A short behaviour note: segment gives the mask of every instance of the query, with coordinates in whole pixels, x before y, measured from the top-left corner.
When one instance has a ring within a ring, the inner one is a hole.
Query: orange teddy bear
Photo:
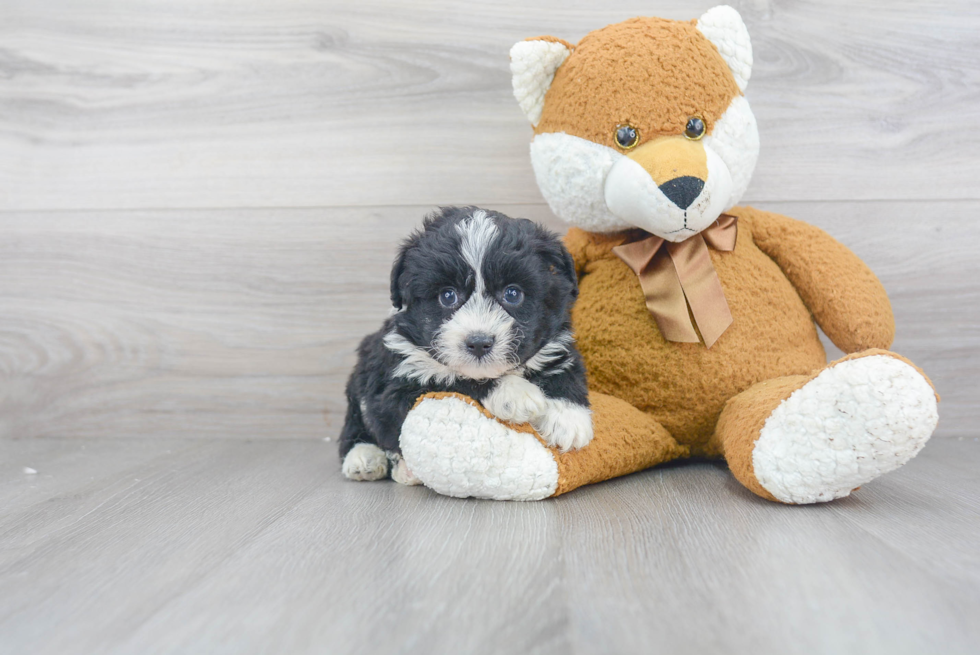
[[[470,398],[440,394],[423,397],[405,420],[400,441],[406,462],[421,482],[445,495],[534,500],[687,456],[724,457],[738,481],[760,496],[788,504],[830,501],[909,461],[925,444],[937,424],[937,396],[925,375],[906,359],[887,350],[895,336],[891,307],[881,283],[859,258],[820,229],[780,215],[736,205],[748,186],[759,152],[756,122],[743,93],[751,73],[752,52],[747,30],[735,9],[720,5],[691,23],[639,17],[592,32],[575,45],[550,36],[518,42],[510,52],[515,96],[534,129],[530,155],[539,187],[554,213],[572,226],[566,239],[580,276],[580,296],[572,315],[578,343],[588,370],[595,436],[584,449],[563,453],[547,447],[530,426],[500,423]],[[815,325],[849,356],[828,365]]]

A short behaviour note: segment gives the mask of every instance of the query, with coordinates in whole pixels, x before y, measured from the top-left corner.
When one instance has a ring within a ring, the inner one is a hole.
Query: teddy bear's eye
[[[702,119],[698,117],[692,117],[688,119],[684,133],[685,137],[691,140],[700,140],[704,135],[706,130],[705,125]]]
[[[630,149],[636,146],[639,140],[639,132],[634,127],[627,125],[621,125],[616,127],[615,136],[616,143],[623,149]]]

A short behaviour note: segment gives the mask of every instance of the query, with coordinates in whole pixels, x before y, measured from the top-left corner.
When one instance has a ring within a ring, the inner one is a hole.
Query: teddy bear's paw
[[[349,479],[359,481],[372,481],[382,479],[388,475],[388,459],[385,451],[375,445],[364,443],[357,443],[345,456],[342,466],[342,472]]]
[[[558,467],[552,453],[531,433],[517,431],[486,415],[478,407],[458,397],[424,398],[408,415],[403,424],[400,440],[403,457],[413,473],[426,486],[441,494],[459,497],[472,497],[502,500],[538,500],[552,495],[558,486]]]
[[[483,402],[484,407],[499,419],[516,423],[525,423],[545,412],[548,405],[547,399],[539,388],[519,375],[505,375],[500,378],[496,386]]]
[[[414,474],[410,469],[401,454],[388,452],[387,454],[391,467],[391,478],[397,483],[410,486],[423,484]]]
[[[583,447],[589,444],[593,437],[592,412],[588,408],[562,400],[549,400],[547,409],[544,413],[531,420],[532,425],[549,445],[556,447],[562,452]]]
[[[780,404],[767,419],[754,446],[753,465],[757,480],[780,501],[797,504],[823,502],[848,495],[852,490],[904,464],[919,452],[931,435],[938,421],[936,396],[928,381],[915,368],[900,360],[885,354],[844,361],[826,369]]]

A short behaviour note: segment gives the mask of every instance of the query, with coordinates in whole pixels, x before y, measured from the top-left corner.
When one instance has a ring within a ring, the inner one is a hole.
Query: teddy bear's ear
[[[514,95],[529,121],[536,127],[540,120],[543,109],[545,95],[553,80],[555,72],[571,52],[571,46],[562,40],[551,37],[540,37],[516,43],[510,50],[512,80]]]
[[[729,67],[740,90],[744,91],[750,78],[753,61],[752,48],[748,32],[738,12],[728,5],[721,5],[708,10],[697,22],[697,29],[714,44]]]

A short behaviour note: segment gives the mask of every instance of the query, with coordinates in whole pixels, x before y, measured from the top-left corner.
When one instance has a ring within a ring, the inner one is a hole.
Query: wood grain
[[[384,652],[549,653],[634,652],[819,653],[974,652],[980,633],[980,559],[975,544],[980,535],[980,484],[973,473],[980,464],[980,441],[936,440],[906,467],[866,486],[849,499],[821,506],[793,507],[764,502],[740,487],[722,467],[707,463],[667,466],[576,491],[557,500],[525,504],[458,500],[388,482],[356,483],[341,479],[334,444],[310,441],[165,440],[77,440],[0,440],[0,500],[19,499],[0,514],[0,651],[35,653],[353,653]],[[22,476],[21,463],[36,465],[37,476]]]
[[[563,518],[564,555],[570,571],[582,572],[567,587],[576,641],[583,651],[640,652],[654,643],[665,652],[807,652],[926,652],[939,647],[967,653],[979,633],[971,609],[978,599],[978,558],[958,547],[940,546],[924,534],[940,521],[947,533],[976,529],[976,503],[951,503],[946,484],[940,494],[924,493],[915,482],[927,476],[933,483],[945,468],[935,460],[951,455],[953,442],[944,442],[921,460],[908,464],[909,473],[885,477],[841,502],[803,508],[769,504],[738,485],[723,466],[704,465],[649,472],[616,481],[559,506]],[[968,560],[969,579],[958,579],[949,565],[931,566],[928,559],[950,557]],[[892,537],[886,541],[864,527],[867,520]],[[636,629],[607,630],[613,621]],[[928,506],[942,513],[943,519],[922,510]],[[937,547],[920,560],[927,548],[922,539]],[[974,443],[956,452],[976,453]],[[583,532],[581,515],[593,518]],[[611,580],[630,581],[626,586],[607,584]]]
[[[0,382],[0,436],[139,437],[184,436],[258,438],[318,438],[338,433],[345,408],[343,389],[359,339],[378,328],[388,311],[388,274],[395,247],[429,209],[422,206],[296,210],[9,213],[4,217],[0,247]],[[980,242],[977,202],[911,203],[801,203],[761,205],[823,226],[868,261],[889,289],[899,326],[895,348],[926,369],[942,395],[940,435],[974,434],[980,415],[980,333],[976,332],[980,268],[973,244]],[[511,215],[530,217],[562,229],[545,206],[492,206]],[[944,217],[938,226],[921,219],[930,214]]]
[[[620,2],[613,8],[594,3],[498,3],[287,0],[241,4],[209,0],[91,0],[83,4],[56,0],[14,0],[0,9],[0,209],[211,208],[520,203],[540,202],[526,152],[530,131],[511,94],[507,53],[514,41],[551,33],[572,41],[605,24],[652,12],[669,18],[694,19],[714,2]],[[747,201],[811,200],[980,199],[980,163],[974,155],[980,128],[980,6],[972,0],[881,2],[745,1],[733,3],[742,11],[755,43],[755,69],[747,94],[759,118],[764,150]]]
[[[46,641],[54,652],[101,652],[106,633],[124,637],[182,589],[208,576],[215,565],[280,518],[283,512],[318,485],[324,468],[322,460],[292,456],[275,443],[200,441],[195,444],[177,444],[166,455],[150,444],[145,462],[113,471],[113,452],[82,458],[74,472],[59,472],[42,457],[36,467],[38,474],[27,480],[46,501],[22,511],[5,512],[0,525],[6,552],[0,572],[7,599],[0,613],[3,649],[11,648],[14,641],[27,645]],[[50,494],[47,487],[58,484],[65,476],[79,483],[70,493]],[[9,456],[14,441],[2,446]]]

